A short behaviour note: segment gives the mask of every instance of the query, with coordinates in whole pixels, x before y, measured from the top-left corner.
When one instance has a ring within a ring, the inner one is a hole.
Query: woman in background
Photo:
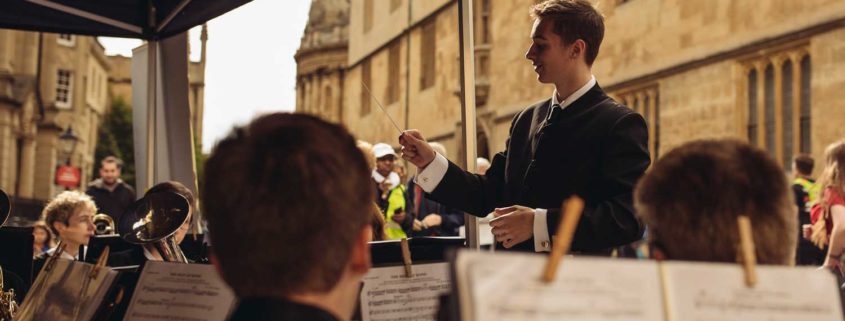
[[[827,256],[822,267],[843,269],[840,263],[845,252],[845,200],[843,196],[845,192],[845,140],[830,144],[825,152],[825,167],[818,181],[821,191],[819,202],[811,211],[811,218],[814,223],[812,229],[812,241],[821,248],[828,246]]]
[[[33,234],[34,238],[33,245],[33,257],[36,257],[42,253],[46,252],[51,248],[55,246],[52,234],[45,222],[41,221],[37,221],[33,226]]]

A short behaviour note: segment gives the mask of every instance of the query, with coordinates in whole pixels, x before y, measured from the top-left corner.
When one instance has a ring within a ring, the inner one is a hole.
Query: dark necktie
[[[554,104],[549,114],[548,121],[546,121],[550,124],[556,123],[559,118],[562,111],[562,107],[558,104]]]

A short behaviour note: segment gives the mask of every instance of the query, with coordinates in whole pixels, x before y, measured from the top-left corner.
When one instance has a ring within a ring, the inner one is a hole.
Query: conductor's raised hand
[[[399,138],[399,142],[402,146],[402,158],[412,163],[420,169],[423,169],[433,161],[436,155],[435,151],[431,147],[419,131],[411,129],[402,133]]]

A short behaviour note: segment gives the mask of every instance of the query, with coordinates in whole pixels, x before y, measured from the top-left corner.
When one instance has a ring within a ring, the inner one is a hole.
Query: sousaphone
[[[121,237],[127,242],[140,245],[149,244],[153,245],[165,261],[173,262],[188,263],[187,259],[175,240],[174,234],[187,220],[189,213],[189,202],[182,196],[172,192],[156,192],[147,194],[142,198],[135,202],[121,218],[119,228]]]
[[[14,290],[7,291],[3,291],[3,287],[4,283],[3,278],[3,271],[0,267],[0,321],[11,321],[16,313],[17,312],[18,306],[15,300],[15,295]],[[9,197],[4,191],[0,190],[0,227],[2,227],[10,214],[11,206],[11,202]]]

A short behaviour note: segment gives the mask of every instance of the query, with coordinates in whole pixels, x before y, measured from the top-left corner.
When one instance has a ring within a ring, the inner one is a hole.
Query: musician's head
[[[655,256],[678,260],[735,262],[737,258],[737,247],[739,240],[737,217],[746,214],[751,221],[758,263],[767,264],[791,264],[794,260],[797,232],[797,216],[790,185],[781,166],[763,151],[738,140],[701,140],[684,144],[664,155],[640,181],[635,189],[635,204],[638,214],[648,227],[649,242],[657,252]]]
[[[88,245],[90,237],[94,235],[95,227],[93,221],[93,217],[97,211],[96,206],[91,197],[83,193],[75,191],[66,191],[61,193],[51,200],[44,208],[42,212],[42,219],[56,236],[63,242],[67,244],[69,252],[74,253],[77,251],[79,245]]]
[[[598,54],[604,35],[604,18],[588,0],[547,0],[533,6],[531,10],[531,15],[534,21],[531,33],[532,43],[526,54],[526,58],[531,60],[540,82],[558,84],[565,82],[574,74],[587,71],[593,64]]]
[[[353,307],[360,279],[370,266],[368,242],[372,236],[370,211],[374,197],[370,172],[364,156],[356,146],[356,141],[345,128],[305,114],[276,113],[257,118],[245,127],[236,129],[216,145],[205,166],[202,203],[213,244],[213,249],[223,277],[240,297],[276,297],[295,298],[310,294],[345,293],[352,301],[348,307]]]

